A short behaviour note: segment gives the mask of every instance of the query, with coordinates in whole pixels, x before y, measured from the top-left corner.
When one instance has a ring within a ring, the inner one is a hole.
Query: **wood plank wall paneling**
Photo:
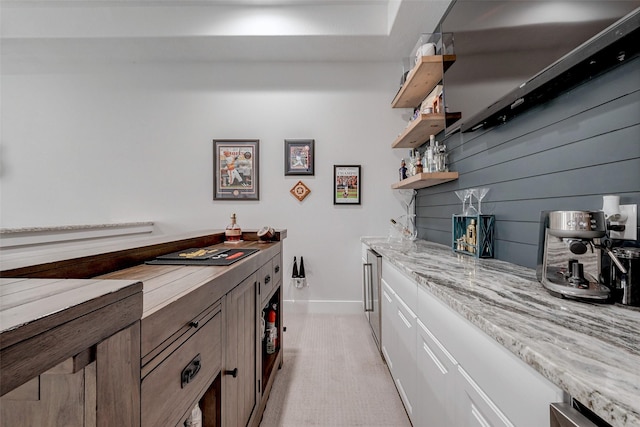
[[[477,187],[491,187],[482,205],[483,213],[495,214],[496,258],[535,269],[540,211],[546,210],[596,210],[602,208],[602,194],[617,194],[621,196],[621,204],[640,204],[640,57],[635,59],[589,81],[543,105],[537,106],[503,125],[484,130],[450,135],[445,141],[448,147],[451,169],[460,173],[460,180],[419,190],[416,205],[419,238],[451,245],[451,215],[461,211],[461,204],[453,190]]]

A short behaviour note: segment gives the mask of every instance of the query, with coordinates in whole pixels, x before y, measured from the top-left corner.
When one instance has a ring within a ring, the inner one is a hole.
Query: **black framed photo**
[[[295,140],[287,139],[285,142],[285,175],[314,175],[314,164],[315,156],[314,149],[315,141],[312,139],[307,139]]]
[[[213,170],[214,200],[259,200],[259,140],[232,140],[213,140]]]
[[[333,196],[334,204],[355,204],[359,205],[361,202],[361,165],[334,165],[334,183]]]

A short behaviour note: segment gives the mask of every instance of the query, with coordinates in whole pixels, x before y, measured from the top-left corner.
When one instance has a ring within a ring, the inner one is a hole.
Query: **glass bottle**
[[[476,220],[471,218],[470,223],[467,227],[466,237],[467,245],[467,252],[475,253],[477,243],[476,224]]]
[[[236,222],[236,215],[234,212],[231,216],[231,223],[226,227],[225,232],[225,239],[228,241],[233,241],[237,242],[242,240],[242,231],[240,226]]]
[[[435,137],[434,135],[430,135],[430,141],[426,151],[427,157],[427,168],[428,172],[435,172],[436,170],[436,165],[434,159]]]

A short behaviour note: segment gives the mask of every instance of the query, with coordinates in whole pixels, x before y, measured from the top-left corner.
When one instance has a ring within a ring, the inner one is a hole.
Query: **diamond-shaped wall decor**
[[[302,201],[309,195],[311,191],[302,181],[298,181],[296,185],[290,190],[290,193],[300,201]]]

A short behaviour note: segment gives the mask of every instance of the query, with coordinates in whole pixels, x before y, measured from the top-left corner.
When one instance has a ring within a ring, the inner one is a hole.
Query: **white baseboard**
[[[283,302],[285,311],[295,313],[306,313],[339,314],[353,314],[364,313],[363,305],[362,301],[323,300],[285,300]]]

